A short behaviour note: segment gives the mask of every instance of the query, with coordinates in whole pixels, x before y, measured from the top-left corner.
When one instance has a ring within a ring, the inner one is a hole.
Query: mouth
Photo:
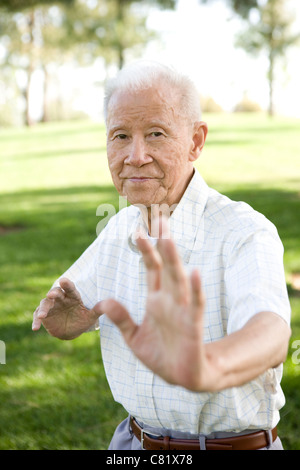
[[[141,183],[149,181],[155,178],[149,177],[130,177],[126,179],[129,181],[135,183]]]

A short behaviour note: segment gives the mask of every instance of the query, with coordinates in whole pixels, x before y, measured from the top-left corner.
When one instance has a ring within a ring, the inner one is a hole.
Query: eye
[[[127,137],[127,135],[125,134],[119,134],[115,136],[115,138],[121,140],[125,140]]]
[[[157,137],[163,136],[163,133],[158,131],[154,131],[156,132],[152,132],[150,135],[150,136]]]

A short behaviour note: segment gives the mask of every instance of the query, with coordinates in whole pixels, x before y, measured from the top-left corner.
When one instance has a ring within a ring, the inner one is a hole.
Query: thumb
[[[138,326],[132,319],[129,313],[123,305],[113,299],[109,299],[100,302],[93,307],[99,311],[99,315],[105,313],[110,320],[119,328],[124,338],[128,345],[130,345],[132,339],[138,328]]]

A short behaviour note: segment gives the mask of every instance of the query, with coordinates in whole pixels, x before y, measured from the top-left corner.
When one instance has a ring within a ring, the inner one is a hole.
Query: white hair
[[[166,84],[169,88],[174,89],[179,92],[181,107],[181,112],[193,123],[201,120],[201,116],[200,97],[195,85],[189,77],[180,73],[171,67],[156,62],[148,61],[138,61],[120,70],[116,77],[107,82],[105,89],[104,104],[104,113],[105,121],[107,121],[108,108],[111,97],[117,91],[124,91],[132,92],[154,87],[159,87],[162,83]]]

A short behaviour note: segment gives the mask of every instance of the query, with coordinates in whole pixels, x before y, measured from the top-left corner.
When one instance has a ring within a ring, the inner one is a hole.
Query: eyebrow
[[[160,127],[166,129],[164,128],[169,128],[169,124],[162,121],[154,120],[155,121],[151,121],[147,126],[148,127]],[[127,129],[127,127],[125,123],[121,123],[115,125],[110,128],[109,127],[109,132],[112,133],[118,130],[123,129]]]
[[[167,128],[171,125],[170,124],[162,121],[152,121],[150,124],[152,125],[149,127],[158,127]]]
[[[109,131],[109,133],[115,132],[117,130],[122,129],[125,127],[121,125],[116,125],[108,129]]]

